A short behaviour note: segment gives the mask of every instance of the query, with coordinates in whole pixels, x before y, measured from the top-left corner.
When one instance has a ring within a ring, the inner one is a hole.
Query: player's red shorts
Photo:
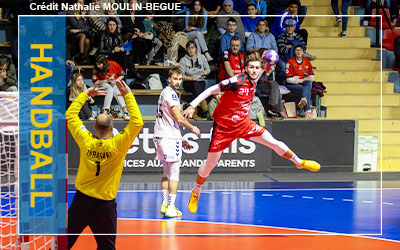
[[[240,127],[225,127],[221,126],[214,121],[213,129],[210,146],[209,147],[209,152],[217,152],[221,151],[230,146],[233,140],[240,138],[247,139],[254,137],[260,136],[265,132],[265,128],[257,124],[248,117],[241,125]]]

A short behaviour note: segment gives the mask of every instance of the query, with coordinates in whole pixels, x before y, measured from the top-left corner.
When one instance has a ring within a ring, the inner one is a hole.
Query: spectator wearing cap
[[[282,33],[278,36],[276,40],[278,49],[278,53],[280,57],[277,65],[280,69],[280,73],[278,74],[277,81],[282,84],[284,80],[285,72],[285,64],[294,54],[293,46],[299,43],[302,43],[306,49],[303,39],[299,34],[295,32],[296,24],[297,22],[293,19],[287,19],[285,22],[285,29],[286,31]]]
[[[285,69],[286,73],[286,80],[287,84],[286,87],[293,93],[301,95],[301,99],[297,106],[305,111],[305,119],[314,119],[316,118],[312,113],[310,106],[311,99],[312,83],[315,79],[315,78],[311,63],[308,59],[304,57],[304,53],[305,49],[304,45],[300,43],[300,44],[294,46],[294,56],[287,61]]]
[[[257,14],[260,15],[265,16],[267,13],[267,2],[266,4],[265,0],[253,0],[248,3],[250,4],[254,4],[256,6],[257,10]]]
[[[240,49],[242,52],[245,48],[244,47],[242,38],[238,32],[236,32],[237,27],[237,23],[235,19],[233,18],[229,18],[227,22],[227,30],[223,35],[220,40],[220,55],[222,55],[224,51],[229,49],[230,47],[230,42],[233,37],[239,37],[241,46]]]
[[[271,33],[276,37],[277,37],[282,33],[286,31],[285,28],[285,24],[286,20],[290,19],[294,19],[296,22],[296,26],[295,30],[303,39],[305,45],[307,45],[308,35],[308,33],[306,29],[300,29],[300,27],[301,23],[299,22],[298,11],[300,9],[301,5],[299,0],[291,0],[289,3],[287,10],[284,11],[278,14],[281,16],[276,18],[275,19],[271,27]],[[310,55],[306,54],[306,58]],[[312,60],[316,58],[308,58]]]
[[[247,15],[251,15],[249,16],[242,17],[243,26],[244,26],[245,36],[247,39],[250,35],[250,34],[256,30],[258,21],[262,19],[264,19],[260,16],[256,16],[257,12],[256,5],[254,4],[249,4],[247,7]]]
[[[247,41],[246,50],[249,53],[253,53],[258,51],[262,48],[268,49],[269,50],[273,50],[277,51],[278,49],[275,39],[275,38],[269,31],[268,22],[264,19],[262,19],[258,21],[256,30],[250,35]]]
[[[233,1],[231,0],[224,0],[222,9],[218,14],[218,16],[216,20],[218,30],[220,34],[224,34],[226,31],[226,26],[228,19],[233,18],[236,20],[237,26],[237,31],[243,39],[245,37],[244,34],[244,30],[242,21],[238,12],[234,10],[233,9]]]

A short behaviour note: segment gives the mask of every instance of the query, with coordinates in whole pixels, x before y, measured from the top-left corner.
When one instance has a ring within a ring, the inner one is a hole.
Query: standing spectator
[[[269,31],[268,22],[264,19],[262,19],[258,21],[256,30],[250,35],[247,41],[246,50],[249,53],[253,53],[259,51],[259,49],[264,48],[269,50],[273,50],[277,51],[278,49],[275,38]]]
[[[259,15],[264,16],[262,17],[266,16],[267,12],[267,2],[266,4],[265,0],[253,0],[249,2],[249,4],[253,4],[256,5],[257,13]]]
[[[83,80],[83,75],[79,73],[76,73],[72,75],[71,85],[69,89],[68,106],[83,92],[87,93],[87,88]],[[78,115],[80,119],[84,121],[89,120],[95,120],[92,115],[92,110],[90,106],[92,104],[95,102],[93,98],[89,96],[87,100],[82,107]]]
[[[230,42],[232,37],[239,37],[240,39],[241,46],[240,49],[242,52],[244,49],[244,47],[242,38],[239,33],[236,32],[237,27],[237,23],[235,19],[231,18],[229,18],[227,22],[227,30],[223,35],[220,40],[220,53],[222,56],[223,52],[223,51],[228,50],[230,47]]]
[[[190,10],[186,10],[186,15],[191,15],[185,17],[185,27],[184,32],[188,34],[189,40],[193,40],[196,42],[199,54],[202,52],[208,61],[212,61],[213,59],[209,53],[207,45],[204,36],[207,32],[207,12],[203,8],[202,4],[200,0],[193,0]],[[205,15],[201,16],[198,15]]]
[[[246,55],[244,51],[240,51],[241,44],[240,39],[239,37],[233,37],[230,42],[230,46],[229,50],[226,50],[223,52],[222,59],[219,65],[218,81],[223,81],[221,80],[227,79],[235,75],[243,74],[245,71],[245,63]]]
[[[311,63],[308,59],[303,56],[305,48],[303,44],[299,44],[294,47],[295,55],[287,62],[286,67],[286,76],[287,88],[293,93],[301,95],[301,99],[297,106],[300,108],[304,108],[305,112],[305,119],[314,119],[316,118],[313,114],[310,107],[312,83],[315,79],[314,74]]]
[[[277,79],[281,84],[283,83],[285,76],[285,65],[288,60],[294,55],[294,51],[292,49],[295,44],[300,43],[304,44],[304,46],[305,46],[304,42],[302,38],[298,33],[294,32],[296,27],[296,23],[298,23],[293,19],[287,19],[285,22],[285,26],[286,32],[283,33],[279,35],[277,39],[278,53],[280,57],[278,62],[277,65],[280,69],[280,72]]]
[[[187,141],[183,139],[180,129],[180,125],[190,130],[198,136],[200,136],[200,130],[195,126],[190,123],[181,115],[179,98],[176,92],[180,85],[182,80],[183,73],[180,68],[177,66],[169,70],[168,86],[161,92],[158,102],[157,116],[154,127],[154,139],[153,139],[156,149],[156,159],[162,161],[163,171],[163,175],[161,180],[162,202],[160,212],[166,217],[182,217],[182,212],[176,208],[175,203],[179,180],[179,176],[182,154],[182,147],[186,149],[191,149],[191,147]]]
[[[68,11],[67,14],[72,16],[67,17],[67,41],[70,41],[74,46],[78,43],[79,52],[74,58],[75,63],[80,64],[80,65],[89,63],[88,56],[89,51],[90,47],[90,31],[91,27],[85,15],[87,14],[85,10],[78,8],[72,11]],[[77,0],[77,5],[84,6],[84,0]]]
[[[247,7],[247,15],[252,15],[249,17],[242,17],[242,20],[244,28],[245,33],[245,37],[248,38],[253,31],[254,33],[257,27],[257,24],[259,20],[264,19],[260,16],[258,16],[256,15],[257,11],[256,6],[255,4],[249,4]]]
[[[186,46],[187,54],[180,60],[179,65],[183,72],[184,76],[183,88],[188,92],[192,92],[192,99],[195,99],[200,93],[204,91],[206,86],[205,81],[206,76],[210,73],[210,68],[207,60],[204,55],[197,53],[197,44],[193,41],[189,41]],[[207,101],[200,102],[200,109],[201,110],[197,109],[197,113],[198,117],[203,118],[207,118]]]
[[[333,11],[336,16],[336,21],[335,25],[338,26],[341,21],[342,21],[342,26],[342,30],[338,35],[338,37],[346,37],[346,33],[347,27],[348,17],[344,16],[343,19],[341,18],[338,6],[338,0],[331,0],[331,4],[332,8]],[[341,9],[342,15],[348,15],[348,9],[351,4],[351,0],[342,0],[342,4]]]
[[[264,109],[261,101],[259,97],[255,96],[254,96],[253,100],[250,106],[249,113],[249,118],[254,121],[259,125],[263,127],[265,127],[264,113]]]
[[[154,21],[153,19],[152,12],[149,12],[150,15],[145,17],[144,21],[143,19],[143,24],[145,28],[145,32],[149,32],[153,34],[153,39],[151,40],[152,46],[151,50],[150,51],[147,55],[147,60],[146,65],[150,65],[153,59],[159,50],[162,46],[163,45],[161,41],[157,37],[158,26],[157,25]]]
[[[231,0],[225,0],[223,3],[223,7],[221,11],[218,14],[217,20],[217,24],[218,30],[221,35],[225,33],[226,31],[226,26],[228,19],[233,18],[236,20],[237,26],[237,32],[240,34],[241,38],[244,38],[244,31],[243,24],[238,12],[234,10],[233,9],[233,1]]]
[[[113,122],[110,116],[106,114],[97,115],[95,129],[97,134],[95,135],[88,131],[78,116],[79,112],[89,96],[101,95],[105,93],[101,89],[89,88],[86,93],[81,93],[70,106],[66,113],[66,116],[70,132],[80,149],[80,156],[79,167],[75,182],[76,192],[71,205],[68,210],[68,249],[72,248],[82,231],[89,226],[95,235],[95,239],[97,243],[97,249],[115,250],[115,243],[117,231],[117,205],[115,200],[121,176],[124,166],[124,160],[134,140],[137,136],[143,126],[143,120],[137,103],[128,86],[123,82],[117,81],[116,83],[120,93],[125,99],[132,114],[132,116],[123,131],[113,137]]]
[[[336,14],[335,10],[333,8],[335,7],[337,11],[338,14],[337,14],[335,26],[338,26],[342,19],[339,15],[338,4],[337,2],[331,1],[332,8]],[[365,0],[365,15],[370,15],[372,14],[372,10],[371,6],[372,0]],[[391,9],[391,0],[384,0],[384,6],[382,7],[386,8]],[[363,25],[364,26],[368,26],[368,24],[371,18],[370,16],[364,16]],[[352,4],[347,1],[345,0],[347,6],[346,10],[346,14],[347,12],[348,5]],[[342,14],[344,14],[343,8],[346,7],[345,5],[344,7],[342,2]],[[398,6],[396,4],[394,7],[397,9],[396,7]],[[397,10],[397,14],[398,14],[398,10]],[[344,17],[343,20],[344,22]]]
[[[93,69],[92,80],[94,84],[99,86],[105,89],[106,93],[104,101],[103,110],[106,114],[109,112],[111,104],[113,97],[115,97],[118,103],[124,112],[123,117],[124,120],[130,120],[129,115],[127,107],[123,97],[121,96],[119,91],[114,81],[119,81],[123,79],[125,75],[125,73],[118,63],[114,61],[108,59],[103,55],[97,56],[95,65]]]
[[[17,78],[16,69],[14,65],[9,57],[5,55],[1,55],[0,58],[0,91],[18,91],[17,86]]]

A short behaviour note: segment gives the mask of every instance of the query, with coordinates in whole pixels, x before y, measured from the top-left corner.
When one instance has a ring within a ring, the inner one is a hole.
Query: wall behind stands
[[[323,167],[321,171],[345,171],[352,172],[354,160],[354,121],[265,121],[268,129],[274,137],[285,142],[291,148],[302,158],[314,159],[320,162]],[[278,156],[268,148],[260,144],[242,139],[238,139],[233,142],[229,148],[225,150],[218,165],[213,171],[224,172],[290,172],[297,171],[291,162]],[[133,143],[126,157],[124,171],[128,173],[161,172],[161,163],[155,159],[155,151],[152,139],[154,122],[145,122],[143,129]],[[183,137],[193,146],[192,150],[184,150],[181,172],[195,172],[206,158],[211,134],[212,122],[208,121],[193,122],[201,131],[200,138],[186,130],[182,130]],[[79,150],[72,136],[68,133],[68,168],[73,171],[77,170],[79,163]],[[114,121],[114,126],[119,132],[125,127],[127,122],[123,121]],[[84,124],[90,131],[94,132],[94,122],[88,122]]]

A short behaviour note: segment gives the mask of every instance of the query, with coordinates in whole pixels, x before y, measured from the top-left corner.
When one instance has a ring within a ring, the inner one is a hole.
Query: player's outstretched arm
[[[200,131],[197,126],[192,125],[189,121],[184,118],[180,112],[179,107],[175,106],[171,107],[171,112],[176,122],[177,122],[182,126],[188,129],[189,129],[198,136],[200,136]]]
[[[192,118],[195,109],[199,104],[201,102],[210,96],[221,92],[220,85],[218,84],[216,84],[210,87],[205,90],[191,102],[189,107],[183,111],[182,115],[187,118]]]

